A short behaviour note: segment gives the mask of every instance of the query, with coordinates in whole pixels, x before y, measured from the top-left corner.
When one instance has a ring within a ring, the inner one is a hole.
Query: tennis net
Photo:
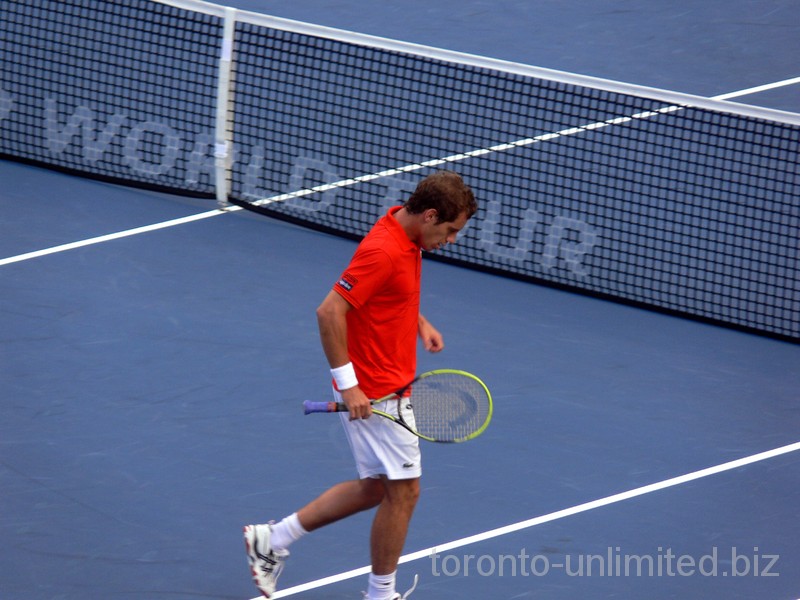
[[[422,176],[442,167],[460,171],[482,204],[457,244],[443,251],[443,258],[474,267],[800,341],[800,280],[797,253],[800,241],[799,115],[577,76],[283,20],[192,0],[153,1],[5,0],[0,5],[3,38],[0,47],[0,155],[105,179],[218,198],[343,235],[360,237],[388,207],[404,200]]]

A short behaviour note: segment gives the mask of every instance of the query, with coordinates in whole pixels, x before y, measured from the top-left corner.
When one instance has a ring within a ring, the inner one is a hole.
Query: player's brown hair
[[[464,212],[469,219],[477,210],[477,203],[471,188],[465,184],[461,176],[453,171],[440,170],[424,178],[418,185],[405,204],[406,210],[412,214],[419,214],[430,208],[437,209],[438,222],[449,222],[454,221]]]

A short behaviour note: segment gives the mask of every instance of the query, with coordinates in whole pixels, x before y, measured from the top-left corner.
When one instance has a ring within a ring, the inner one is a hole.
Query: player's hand
[[[343,391],[340,391],[343,401],[348,408],[350,420],[364,419],[369,418],[372,414],[372,409],[370,401],[358,385]]]
[[[425,348],[428,352],[435,353],[442,351],[444,348],[444,343],[442,334],[427,321],[421,318],[420,323],[419,332],[420,338]]]

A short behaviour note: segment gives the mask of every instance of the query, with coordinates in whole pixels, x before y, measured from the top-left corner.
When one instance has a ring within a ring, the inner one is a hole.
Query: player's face
[[[449,243],[455,243],[458,233],[463,229],[467,222],[468,218],[466,213],[462,213],[455,221],[437,222],[438,216],[435,210],[430,210],[426,215],[421,234],[421,246],[424,250],[431,251],[440,249]]]

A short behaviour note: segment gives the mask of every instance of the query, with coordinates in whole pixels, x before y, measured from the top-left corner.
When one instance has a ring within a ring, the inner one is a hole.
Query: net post
[[[214,148],[216,200],[221,207],[227,207],[230,190],[232,158],[232,145],[230,126],[231,116],[232,87],[231,82],[234,34],[237,10],[230,7],[225,7],[224,14],[223,36],[221,42],[218,75]]]

